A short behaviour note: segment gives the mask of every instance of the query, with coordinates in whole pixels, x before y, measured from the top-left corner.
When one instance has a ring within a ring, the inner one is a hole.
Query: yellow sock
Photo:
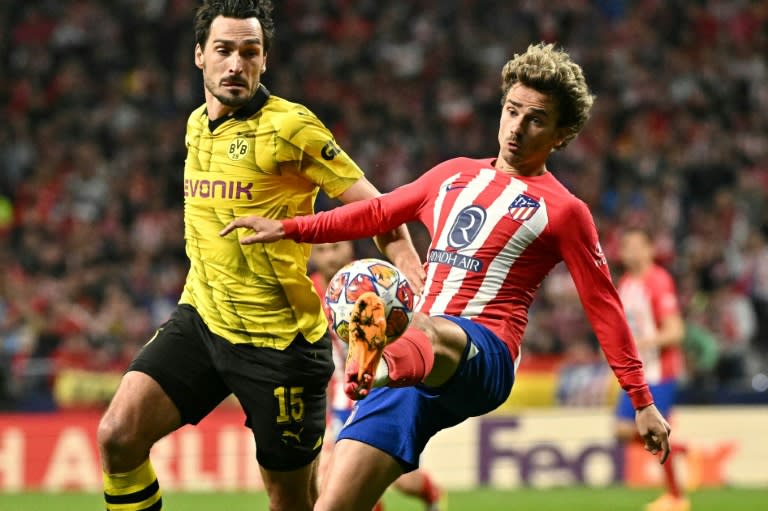
[[[104,495],[107,511],[158,511],[162,509],[162,497],[156,476],[149,459],[130,472],[113,474],[103,473]]]

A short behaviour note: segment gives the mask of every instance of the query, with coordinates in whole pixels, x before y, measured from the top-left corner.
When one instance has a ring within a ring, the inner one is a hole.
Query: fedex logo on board
[[[621,483],[631,487],[647,487],[661,484],[662,471],[658,469],[658,458],[650,455],[639,445],[624,446],[612,440],[585,439],[581,442],[556,438],[521,443],[515,437],[524,427],[525,417],[491,417],[482,419],[479,426],[477,482],[482,485],[494,485],[494,480],[503,478],[517,480],[522,486],[578,485],[601,486]],[[726,470],[737,449],[735,441],[721,441],[705,447],[689,446],[684,456],[676,456],[676,462],[685,466],[686,484],[690,486],[720,486],[726,483]]]

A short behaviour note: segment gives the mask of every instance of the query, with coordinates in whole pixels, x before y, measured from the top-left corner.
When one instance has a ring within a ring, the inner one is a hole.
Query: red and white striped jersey
[[[657,265],[653,266],[641,276],[626,274],[620,278],[617,286],[623,303],[628,323],[635,339],[651,339],[657,336],[662,321],[668,316],[680,314],[679,304],[673,279],[665,269]],[[679,346],[657,347],[640,348],[640,356],[643,361],[647,380],[651,385],[678,378],[682,368],[682,355]]]
[[[432,239],[427,256],[427,281],[417,309],[429,315],[450,315],[466,317],[486,326],[508,345],[514,358],[518,358],[529,307],[540,284],[555,264],[564,260],[572,275],[583,306],[610,365],[637,408],[652,402],[617,292],[613,285],[592,217],[586,205],[572,194],[550,173],[529,177],[514,176],[493,168],[493,159],[456,158],[438,165],[414,181],[376,199],[348,204],[330,211],[283,221],[287,238],[317,243],[361,238],[390,230],[406,222],[418,220],[427,227]]]

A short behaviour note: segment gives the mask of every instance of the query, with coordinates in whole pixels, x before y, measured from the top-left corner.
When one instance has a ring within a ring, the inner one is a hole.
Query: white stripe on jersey
[[[437,248],[448,247],[447,237],[450,231],[450,227],[454,225],[457,217],[464,207],[470,205],[483,192],[496,176],[496,170],[488,169],[481,169],[475,177],[460,191],[452,209],[442,225],[437,242],[432,244]],[[459,290],[467,271],[454,266],[449,272],[437,297],[430,308],[430,315],[444,314],[447,306]],[[453,176],[440,185],[441,195],[435,205],[433,215],[435,219],[439,219],[447,187],[455,180],[457,176]],[[492,228],[491,222],[486,221],[481,231],[471,244],[479,247]],[[439,265],[430,265],[431,269],[428,284],[432,285],[432,276]],[[471,256],[476,250],[470,251],[462,251],[463,255]],[[508,203],[504,207],[505,213]],[[434,232],[438,232],[437,228]]]
[[[437,233],[440,229],[439,223],[440,213],[444,201],[448,192],[448,188],[460,177],[460,173],[457,173],[447,179],[440,185],[438,197],[435,202],[433,220],[433,225],[432,232]]]
[[[488,303],[496,297],[517,258],[544,230],[548,223],[547,205],[541,198],[539,207],[533,216],[517,228],[505,246],[485,270],[484,281],[476,293],[467,303],[461,315],[465,317],[475,317],[481,313]],[[471,257],[484,245],[503,217],[509,213],[509,206],[516,197],[528,188],[524,182],[513,178],[507,187],[486,208],[486,221],[471,244],[473,250],[463,249],[462,255]],[[442,224],[437,241],[433,246],[438,249],[443,249],[448,246],[447,238],[458,214],[467,206],[473,203],[487,188],[496,175],[496,171],[491,169],[482,169],[460,192],[449,215]],[[430,308],[430,315],[444,314],[449,304],[459,292],[468,270],[453,266],[441,284],[442,286]],[[434,208],[435,228],[445,199],[446,191],[459,175],[453,175],[440,185],[440,194]],[[433,286],[434,277],[439,265],[429,265],[425,289],[429,290]]]
[[[513,265],[521,253],[527,249],[539,236],[544,230],[548,223],[547,207],[544,198],[540,198],[539,207],[533,216],[520,226],[509,240],[505,247],[489,265],[486,272],[485,278],[475,295],[467,304],[461,316],[472,317],[479,315],[487,304],[496,297],[507,277]],[[515,184],[523,185],[523,189],[528,187],[514,178],[511,184],[494,204],[503,202],[505,210],[510,202],[510,196],[513,200],[519,192]]]
[[[447,179],[440,185],[438,195],[436,199],[434,208],[432,232],[436,233],[440,231],[439,221],[440,217],[440,213],[447,194],[447,190],[458,178],[462,174],[456,173]],[[434,278],[434,274],[439,265],[428,265],[424,288],[424,292],[416,298],[414,306],[414,311],[420,311],[423,304],[423,299],[427,291],[431,286]]]

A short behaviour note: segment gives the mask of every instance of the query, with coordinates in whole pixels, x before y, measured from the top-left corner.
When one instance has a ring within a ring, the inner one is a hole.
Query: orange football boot
[[[349,322],[349,347],[345,370],[345,392],[350,399],[357,400],[365,398],[369,393],[374,381],[377,367],[381,359],[383,350],[387,344],[385,307],[381,298],[373,292],[366,292],[359,296],[355,303]]]

